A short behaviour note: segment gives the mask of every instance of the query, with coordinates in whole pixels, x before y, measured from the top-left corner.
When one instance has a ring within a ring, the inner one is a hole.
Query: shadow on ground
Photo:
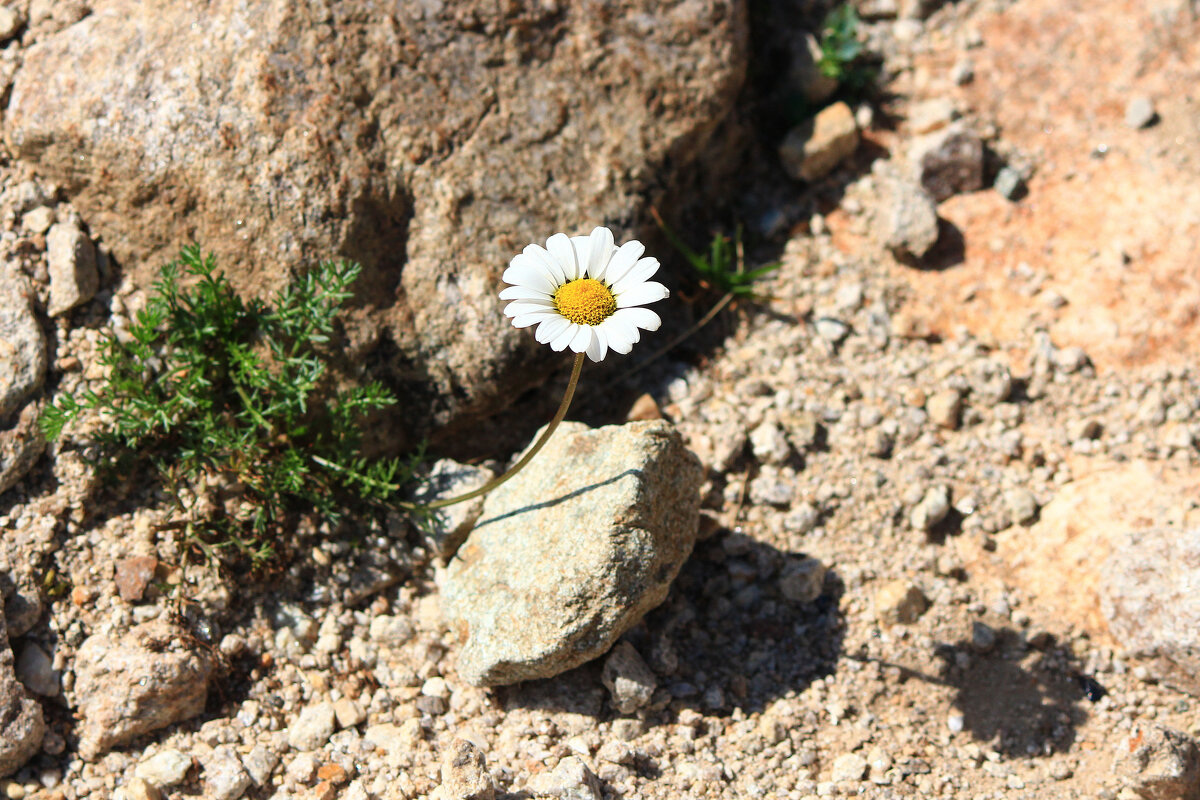
[[[845,628],[838,602],[845,588],[836,573],[826,573],[822,595],[810,603],[793,603],[778,593],[779,576],[789,563],[801,560],[803,554],[785,552],[736,532],[701,541],[677,578],[666,601],[625,635],[657,674],[658,689],[645,720],[648,725],[673,723],[681,709],[692,708],[707,715],[726,716],[738,709],[746,713],[758,712],[775,699],[808,686],[811,682],[833,672],[840,657]],[[603,657],[581,667],[545,681],[536,681],[501,690],[503,706],[580,714],[594,722],[618,716],[600,680]]]

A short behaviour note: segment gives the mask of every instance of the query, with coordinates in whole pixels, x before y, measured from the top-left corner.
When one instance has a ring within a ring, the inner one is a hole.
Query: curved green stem
[[[581,372],[585,356],[585,353],[578,353],[575,358],[572,373],[564,395],[556,414],[537,441],[521,459],[503,474],[477,489],[466,494],[426,504],[414,504],[415,508],[432,509],[441,508],[476,498],[490,492],[511,478],[527,465],[546,443],[565,416],[572,400]]]

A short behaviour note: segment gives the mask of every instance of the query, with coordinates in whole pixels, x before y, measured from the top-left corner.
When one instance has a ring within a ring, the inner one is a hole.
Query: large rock
[[[42,386],[47,362],[45,337],[31,307],[32,290],[27,280],[5,264],[0,264],[0,425]]]
[[[693,547],[697,531],[701,466],[669,423],[654,421],[591,429],[579,423],[564,423],[530,465],[488,496],[481,521],[441,577],[441,598],[446,619],[461,635],[458,674],[473,685],[497,685],[555,675],[603,654],[623,632],[665,599],[670,584]]]
[[[9,429],[0,429],[0,494],[11,488],[32,469],[45,448],[45,440],[40,431],[37,424],[40,413],[39,404],[31,403],[20,412],[13,427]]]
[[[1073,627],[1087,632],[1095,641],[1146,659],[1146,665],[1159,679],[1200,696],[1200,605],[1196,589],[1200,584],[1200,514],[1193,508],[1198,471],[1173,469],[1159,462],[1131,461],[1084,476],[1059,488],[1031,526],[1017,525],[998,535],[994,554],[962,540],[958,543],[969,571],[983,581],[989,580],[1019,589],[1050,631]]]
[[[51,226],[47,237],[47,258],[50,283],[50,295],[47,311],[51,316],[58,316],[93,298],[99,286],[99,277],[94,246],[74,219]]]
[[[203,711],[212,663],[206,652],[190,644],[188,633],[159,619],[136,626],[117,642],[102,634],[93,635],[83,642],[76,655],[74,690],[81,718],[79,752],[84,759],[91,760],[112,748],[137,736],[193,716]]]
[[[8,776],[15,772],[39,751],[45,731],[45,724],[40,704],[29,696],[15,675],[12,653],[9,646],[7,626],[2,606],[0,606],[0,777]]]
[[[1187,734],[1156,724],[1151,724],[1134,730],[1127,742],[1123,742],[1114,764],[1114,771],[1123,778],[1134,795],[1145,800],[1193,800],[1200,795],[1200,746]]]
[[[63,188],[90,227],[142,287],[183,244],[195,241],[216,252],[240,288],[264,292],[283,284],[290,268],[343,254],[365,264],[357,289],[362,313],[350,332],[353,359],[381,346],[397,378],[441,399],[442,411],[474,408],[508,395],[495,381],[500,367],[551,356],[503,319],[500,274],[520,248],[560,230],[584,233],[594,225],[635,219],[649,196],[674,179],[658,169],[667,163],[682,176],[733,103],[744,75],[746,26],[743,0],[624,0],[600,5],[536,0],[397,3],[260,0],[158,0],[149,14],[141,0],[94,0],[89,16],[25,49],[6,111],[5,131],[13,151]],[[538,375],[517,369],[510,380],[532,382]]]
[[[1161,528],[1132,532],[1118,539],[1112,553],[1101,568],[1101,608],[1111,632],[1127,650],[1146,661],[1160,679],[1200,697],[1200,531],[1200,527],[1188,529]]]

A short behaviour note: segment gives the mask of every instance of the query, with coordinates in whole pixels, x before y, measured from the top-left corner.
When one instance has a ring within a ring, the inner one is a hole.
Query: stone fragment
[[[528,784],[531,791],[540,797],[557,798],[561,800],[602,800],[603,795],[598,778],[578,756],[567,756],[559,761],[558,765],[551,771],[539,773],[531,778]]]
[[[55,213],[53,208],[46,206],[38,206],[26,212],[22,217],[22,224],[25,229],[31,233],[36,234],[45,234],[55,222]]]
[[[391,615],[379,615],[372,618],[368,630],[368,635],[372,641],[389,646],[396,646],[401,645],[410,640],[415,634],[416,630],[411,620],[406,617]]]
[[[473,685],[496,685],[552,676],[599,656],[648,611],[662,602],[674,577],[692,549],[696,537],[702,468],[670,423],[654,421],[591,429],[577,423],[564,423],[530,465],[488,496],[483,515],[467,543],[440,576],[442,611],[451,629],[459,631],[458,673]]]
[[[632,406],[626,416],[626,421],[647,421],[663,419],[663,414],[657,403],[652,395],[648,393],[644,393],[637,398]]]
[[[955,123],[941,130],[914,139],[910,151],[910,159],[916,171],[916,179],[936,202],[940,202],[956,194],[974,191],[983,188],[983,173],[984,161],[982,141],[976,133],[961,123]]]
[[[99,275],[94,246],[75,221],[70,220],[52,225],[47,236],[47,257],[50,280],[50,297],[47,310],[51,317],[58,316],[93,298],[99,286]]]
[[[1038,510],[1038,501],[1031,491],[1020,487],[1008,490],[1004,494],[1004,502],[1009,514],[1009,519],[1012,524],[1028,524],[1036,518]]]
[[[136,556],[122,559],[116,561],[114,578],[120,597],[127,602],[136,602],[142,600],[146,590],[153,578],[158,565],[158,558],[151,556]]]
[[[949,489],[943,485],[936,485],[927,490],[922,498],[913,509],[910,516],[910,522],[916,530],[927,533],[945,519],[950,509],[950,496]]]
[[[0,608],[0,777],[6,777],[14,773],[39,751],[46,730],[41,705],[28,695],[14,673],[13,658],[9,645],[9,634],[3,610]]]
[[[252,784],[251,777],[245,770],[233,747],[224,745],[216,748],[202,759],[205,790],[204,797],[208,800],[237,800],[243,796]]]
[[[413,494],[412,501],[424,504],[465,494],[480,488],[495,477],[495,472],[485,467],[461,464],[451,459],[439,459],[433,466],[427,476],[421,479],[418,491]],[[472,500],[466,501],[435,510],[428,524],[426,536],[430,546],[436,554],[447,558],[453,555],[468,535],[483,509],[484,497],[480,496]]]
[[[1010,166],[1004,166],[999,170],[993,183],[993,188],[1002,196],[1011,201],[1019,200],[1023,194],[1025,188],[1024,179],[1019,171]]]
[[[820,66],[823,56],[821,46],[816,36],[809,32],[798,32],[797,36],[791,40],[791,64],[787,77],[787,81],[793,91],[805,98],[812,108],[823,106],[836,91],[838,87],[838,80],[823,73]]]
[[[919,259],[924,258],[939,240],[939,224],[936,204],[922,186],[913,180],[880,168],[879,173],[879,192],[880,200],[877,229],[881,242],[900,258],[908,257]]]
[[[856,151],[859,143],[859,133],[852,110],[843,102],[837,102],[823,109],[813,118],[793,128],[784,139],[779,149],[779,156],[786,172],[794,179],[811,182],[826,176]]]
[[[989,652],[995,647],[997,640],[996,632],[991,627],[984,623],[979,621],[973,621],[972,626],[971,642],[973,648],[977,651],[983,653]]]
[[[193,645],[187,632],[162,620],[153,620],[134,627],[117,641],[104,634],[94,634],[84,641],[76,654],[74,696],[81,719],[79,753],[86,760],[93,760],[103,753],[140,735],[191,717],[203,711],[212,663],[207,651]]]
[[[443,756],[441,767],[441,785],[435,790],[436,800],[493,800],[495,793],[494,783],[486,768],[484,755],[473,743],[465,739],[456,738]]]
[[[1010,369],[1004,364],[992,358],[979,358],[970,363],[965,372],[974,403],[990,406],[1006,401],[1010,396],[1012,389],[1012,379]]]
[[[281,760],[279,753],[268,747],[260,744],[252,748],[250,752],[242,756],[242,765],[248,775],[255,785],[260,787],[267,784]]]
[[[611,650],[605,661],[601,677],[602,683],[609,689],[614,706],[620,714],[630,714],[649,703],[657,684],[655,676],[632,644],[622,640]]]
[[[840,320],[828,317],[820,317],[814,321],[814,327],[818,335],[823,339],[835,345],[843,341],[849,335],[850,327]]]
[[[789,457],[791,452],[786,436],[778,425],[770,421],[765,421],[750,432],[749,439],[754,456],[760,463],[775,465],[785,463]]]
[[[953,100],[947,97],[936,97],[915,104],[910,108],[908,118],[908,127],[912,133],[918,135],[930,133],[945,127],[955,120],[960,116]]]
[[[1130,532],[1117,540],[1113,553],[1105,561],[1101,572],[1100,595],[1101,610],[1111,632],[1129,653],[1146,662],[1154,675],[1164,682],[1200,697],[1200,532],[1200,528],[1154,528]]]
[[[341,697],[333,705],[338,728],[352,728],[366,720],[367,716],[365,709],[356,701],[347,697]]]
[[[1155,123],[1158,117],[1153,100],[1149,97],[1144,95],[1138,95],[1130,98],[1126,106],[1124,118],[1125,125],[1130,128],[1136,130],[1149,127]]]
[[[536,2],[510,7],[487,0],[377,4],[371,0],[346,0],[332,5],[255,0],[214,4],[164,0],[148,15],[142,0],[108,0],[87,4],[88,16],[24,49],[5,111],[5,143],[40,175],[69,188],[72,203],[143,290],[181,246],[197,240],[213,250],[239,291],[265,294],[317,259],[345,256],[365,265],[355,288],[362,313],[348,358],[361,363],[367,349],[395,347],[410,391],[397,391],[405,404],[449,418],[462,410],[481,411],[540,381],[557,355],[506,323],[495,295],[499,270],[525,244],[590,220],[637,220],[666,163],[681,176],[696,172],[687,154],[702,154],[741,90],[747,63],[747,14],[734,0],[700,0],[655,14],[624,0],[599,16],[588,7]],[[705,169],[733,169],[738,149],[721,147]]]
[[[193,758],[176,749],[165,749],[139,763],[134,769],[135,775],[146,780],[158,788],[169,788],[183,782],[193,765]]]
[[[868,767],[866,759],[857,753],[846,753],[836,758],[831,766],[830,779],[836,782],[851,781],[861,781],[865,775]]]
[[[0,425],[29,398],[41,388],[47,364],[46,342],[42,329],[34,313],[31,301],[33,294],[27,279],[9,270],[8,265],[0,265]]]
[[[123,785],[117,788],[113,795],[113,800],[161,800],[162,795],[158,788],[144,779],[134,776]]]
[[[874,599],[876,616],[884,624],[909,624],[916,621],[928,607],[928,600],[921,590],[910,581],[903,579],[895,579],[884,584],[877,592]]]
[[[54,669],[51,656],[35,642],[26,642],[22,648],[15,664],[16,677],[27,689],[37,695],[48,697],[57,696],[60,690],[61,675]]]
[[[945,389],[934,393],[927,399],[925,407],[931,421],[938,426],[942,428],[953,430],[959,427],[963,404],[962,397],[958,389]]]
[[[38,404],[32,403],[23,407],[13,428],[0,430],[0,494],[15,486],[34,466],[44,451],[46,442],[38,427],[38,420],[41,410]]]
[[[1113,770],[1123,777],[1134,794],[1145,800],[1190,800],[1200,795],[1200,748],[1195,740],[1184,733],[1156,724],[1151,724],[1134,730],[1125,746],[1120,749]]]
[[[784,597],[793,603],[802,604],[812,603],[822,594],[827,568],[818,558],[804,557],[789,561],[783,569],[779,581],[779,588]]]
[[[297,718],[288,726],[288,743],[294,749],[302,752],[320,749],[329,739],[336,727],[336,716],[333,704],[329,702],[322,702],[304,707]]]
[[[7,6],[0,7],[0,43],[10,39],[17,33],[24,21],[16,10]]]

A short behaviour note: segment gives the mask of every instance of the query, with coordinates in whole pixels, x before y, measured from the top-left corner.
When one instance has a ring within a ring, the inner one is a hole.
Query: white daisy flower
[[[611,350],[626,355],[640,338],[640,329],[656,331],[662,322],[657,314],[640,306],[669,297],[669,291],[660,283],[648,280],[661,266],[654,257],[642,258],[646,247],[634,239],[616,248],[611,230],[597,226],[589,236],[570,237],[560,232],[548,238],[545,248],[533,243],[513,259],[502,277],[510,286],[501,291],[500,299],[511,300],[504,311],[517,329],[537,325],[535,339],[559,352],[569,347],[575,353],[585,353],[597,363]]]

